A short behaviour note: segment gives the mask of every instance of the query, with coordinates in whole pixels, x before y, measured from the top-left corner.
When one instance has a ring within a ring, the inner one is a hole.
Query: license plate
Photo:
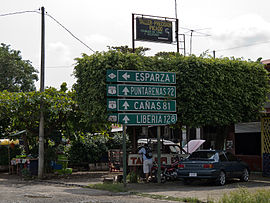
[[[189,173],[189,176],[192,177],[196,177],[197,175],[197,173]]]

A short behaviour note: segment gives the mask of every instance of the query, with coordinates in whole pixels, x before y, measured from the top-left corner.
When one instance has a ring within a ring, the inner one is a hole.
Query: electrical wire
[[[40,14],[41,13],[37,11],[39,10],[30,10],[28,11],[23,11],[15,12],[4,14],[0,14],[0,17],[9,16],[10,15],[14,15],[28,13],[36,13]]]
[[[216,52],[219,51],[224,51],[236,49],[247,47],[252,46],[254,46],[266,43],[270,43],[270,40],[267,41],[259,42],[245,45],[236,47],[229,48],[223,49],[215,50]]]
[[[72,65],[64,65],[60,66],[46,66],[46,70],[48,68],[53,68],[51,69],[56,68],[70,68],[74,66]],[[40,67],[38,66],[33,66],[36,67]]]
[[[85,46],[90,50],[93,52],[95,52],[94,50],[81,40],[77,37],[69,30],[62,24],[52,16],[46,12],[46,15],[52,19],[59,25],[64,29],[73,37],[78,41]],[[8,16],[13,15],[28,13],[36,13],[41,14],[40,11],[40,9],[36,10],[31,10],[23,11],[15,12],[4,14],[0,14],[0,17]]]
[[[77,37],[63,25],[57,20],[49,14],[46,12],[46,15],[56,22],[56,23],[64,29],[73,37],[85,46],[90,50],[93,52],[96,52],[94,50],[81,40]]]

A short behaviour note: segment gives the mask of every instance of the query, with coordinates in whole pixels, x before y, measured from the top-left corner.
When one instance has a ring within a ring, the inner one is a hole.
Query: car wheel
[[[243,171],[242,175],[240,179],[242,181],[247,182],[249,179],[249,172],[247,168],[246,167]]]
[[[226,181],[226,173],[225,175],[224,171],[220,171],[220,173],[216,180],[216,184],[221,186],[225,185]]]
[[[166,182],[166,178],[164,174],[162,172],[161,175],[161,183],[165,183]]]

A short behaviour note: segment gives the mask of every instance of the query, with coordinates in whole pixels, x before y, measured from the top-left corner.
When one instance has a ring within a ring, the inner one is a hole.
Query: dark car
[[[224,185],[227,178],[239,178],[243,181],[249,181],[249,168],[247,164],[243,162],[238,159],[231,153],[226,151],[216,150],[200,150],[194,152],[187,158],[179,162],[177,172],[179,179],[183,179],[186,184],[190,183],[192,180],[201,179],[205,179],[214,180],[217,185]]]

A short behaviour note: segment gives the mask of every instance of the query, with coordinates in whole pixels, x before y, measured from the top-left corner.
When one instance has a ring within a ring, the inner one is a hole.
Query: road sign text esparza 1
[[[153,83],[160,84],[176,84],[176,74],[171,72],[161,72],[143,71],[123,70],[115,70],[109,69],[108,71],[107,69],[107,74],[106,81],[109,82],[119,82],[138,83],[148,83],[155,84]]]

